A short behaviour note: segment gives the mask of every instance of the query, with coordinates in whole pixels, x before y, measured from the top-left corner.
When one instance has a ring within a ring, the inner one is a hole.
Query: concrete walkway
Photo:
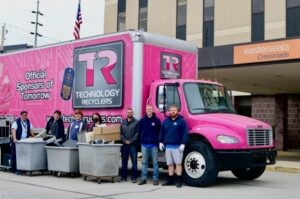
[[[300,151],[291,151],[293,152],[285,151],[278,151],[277,160],[275,165],[271,165],[267,167],[267,171],[279,172],[294,173],[300,173]]]

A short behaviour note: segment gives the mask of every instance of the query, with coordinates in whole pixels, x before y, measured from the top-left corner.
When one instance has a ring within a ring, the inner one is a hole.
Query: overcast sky
[[[40,11],[45,15],[40,17],[39,22],[43,24],[43,27],[39,27],[39,32],[43,37],[38,38],[38,46],[41,45],[74,39],[73,34],[78,4],[78,0],[40,0]],[[0,0],[0,24],[1,28],[0,30],[2,33],[2,26],[5,22],[8,32],[6,35],[5,45],[18,44],[23,44],[25,43],[33,45],[34,41],[34,36],[29,33],[34,31],[34,25],[29,22],[35,21],[35,16],[31,11],[36,9],[37,0]],[[81,0],[81,9],[83,24],[81,24],[81,38],[96,35],[103,34],[104,8],[104,0]],[[1,33],[0,38],[1,40]]]

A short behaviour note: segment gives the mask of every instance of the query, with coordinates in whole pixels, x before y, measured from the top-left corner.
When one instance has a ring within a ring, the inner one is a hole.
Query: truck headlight
[[[239,143],[238,139],[234,137],[223,135],[218,135],[217,138],[218,142],[219,142],[223,144],[235,144]]]

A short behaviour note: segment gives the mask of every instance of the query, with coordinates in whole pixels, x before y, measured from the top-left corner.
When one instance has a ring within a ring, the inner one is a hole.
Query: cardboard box
[[[105,142],[116,141],[121,140],[120,129],[120,125],[109,125],[111,126],[101,127],[94,127],[93,130],[93,140],[104,140]]]

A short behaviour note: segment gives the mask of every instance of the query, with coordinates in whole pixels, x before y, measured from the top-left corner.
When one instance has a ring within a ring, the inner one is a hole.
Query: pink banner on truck
[[[197,52],[190,52],[162,47],[149,44],[144,44],[143,61],[143,66],[144,64],[143,73],[143,107],[145,107],[149,92],[150,88],[150,83],[155,80],[164,79],[197,79],[197,65],[196,67],[197,59]],[[145,110],[142,109],[144,114]]]
[[[48,117],[57,109],[63,112],[63,122],[70,122],[72,118],[73,108],[84,108],[84,115],[89,116],[94,112],[98,112],[103,116],[104,122],[113,123],[121,121],[121,116],[124,115],[126,107],[131,106],[132,96],[131,89],[125,88],[132,88],[132,81],[124,81],[124,79],[132,79],[132,54],[133,48],[130,36],[127,34],[86,40],[82,41],[35,49],[0,56],[0,115],[19,117],[20,111],[24,110],[28,111],[28,117],[35,128],[44,128]],[[122,91],[126,89],[126,93]]]

